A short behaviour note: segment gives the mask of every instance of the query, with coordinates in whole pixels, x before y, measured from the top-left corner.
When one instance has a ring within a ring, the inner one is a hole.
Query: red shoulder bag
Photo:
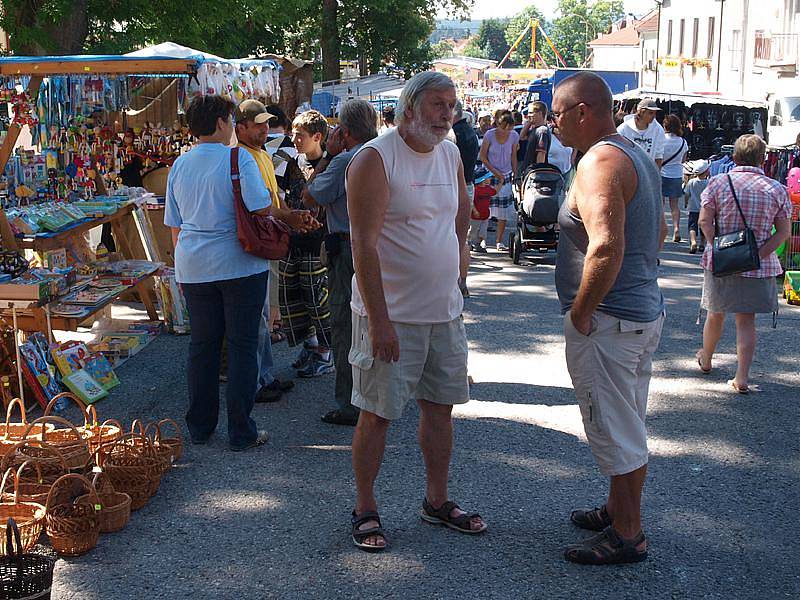
[[[245,205],[242,196],[238,163],[239,148],[234,146],[231,150],[231,178],[234,195],[234,202],[237,226],[237,237],[245,252],[264,259],[275,260],[285,258],[288,254],[289,250],[290,228],[273,217],[251,213]]]

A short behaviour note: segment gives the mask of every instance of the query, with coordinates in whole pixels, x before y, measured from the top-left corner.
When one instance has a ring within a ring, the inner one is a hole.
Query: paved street
[[[563,356],[563,337],[553,280],[554,254],[529,254],[519,267],[494,251],[473,263],[467,312],[473,402],[456,410],[456,444],[451,475],[452,497],[467,509],[481,511],[491,529],[476,539],[423,523],[418,516],[425,478],[416,439],[416,406],[391,429],[384,467],[378,484],[381,512],[392,547],[382,555],[368,555],[351,546],[348,516],[354,502],[349,442],[353,430],[320,423],[319,414],[332,407],[332,376],[297,383],[296,389],[277,405],[257,405],[254,416],[273,436],[265,448],[238,455],[227,451],[225,436],[218,433],[209,447],[189,447],[181,464],[165,478],[158,494],[121,533],[106,535],[89,555],[57,564],[54,599],[212,598],[647,598],[798,598],[800,577],[795,546],[797,504],[800,499],[800,441],[797,424],[800,382],[797,353],[800,311],[783,303],[776,331],[767,315],[758,319],[759,343],[751,381],[760,392],[741,397],[725,386],[735,369],[733,321],[726,330],[712,375],[701,376],[693,356],[702,336],[696,321],[702,275],[698,257],[686,254],[686,246],[669,243],[661,258],[662,288],[668,302],[668,318],[656,363],[649,408],[651,463],[643,508],[651,559],[635,566],[590,568],[565,563],[562,546],[590,535],[568,523],[570,508],[601,503],[607,489],[586,444]],[[119,371],[123,387],[98,406],[101,418],[172,417],[181,421],[185,403],[184,361],[189,338],[164,336]],[[284,344],[276,347],[276,363],[287,366],[293,354]]]

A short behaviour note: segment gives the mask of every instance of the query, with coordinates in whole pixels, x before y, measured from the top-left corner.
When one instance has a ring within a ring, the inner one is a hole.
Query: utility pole
[[[720,17],[718,46],[717,59],[716,80],[716,84],[715,91],[719,92],[721,62],[722,33],[723,35],[723,24],[724,6],[725,0],[720,0]],[[744,41],[746,47],[746,40],[742,40]]]
[[[660,54],[660,39],[661,17],[661,11],[663,0],[656,0],[658,10],[657,27],[657,38],[656,42],[657,44],[655,62],[655,90],[658,91],[659,70]]]

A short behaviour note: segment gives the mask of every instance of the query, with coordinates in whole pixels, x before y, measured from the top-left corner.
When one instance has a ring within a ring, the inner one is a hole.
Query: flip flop
[[[732,379],[727,382],[737,393],[745,395],[745,394],[749,394],[750,391],[748,387],[741,387],[737,385],[734,379]]]
[[[704,355],[703,350],[698,350],[696,354],[696,359],[701,371],[704,375],[711,373],[712,368],[706,369],[703,368],[702,358]]]

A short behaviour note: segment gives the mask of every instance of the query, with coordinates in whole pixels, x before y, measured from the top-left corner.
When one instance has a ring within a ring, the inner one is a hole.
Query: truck
[[[528,98],[527,103],[538,101],[544,102],[549,107],[551,106],[554,88],[562,81],[570,76],[580,72],[589,71],[602,77],[608,84],[613,95],[638,88],[639,73],[634,71],[619,71],[597,70],[574,68],[562,68],[555,71],[552,77],[543,78],[535,80],[528,86]]]

